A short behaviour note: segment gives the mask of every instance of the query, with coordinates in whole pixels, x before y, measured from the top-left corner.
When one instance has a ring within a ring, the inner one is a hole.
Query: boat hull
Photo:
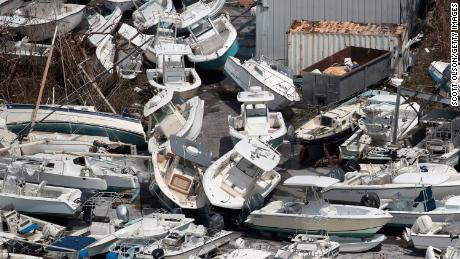
[[[325,144],[335,143],[343,141],[352,135],[353,131],[354,130],[350,127],[345,130],[335,133],[330,134],[315,138],[316,139],[304,139],[296,138],[300,143],[305,144],[313,144],[311,145],[318,144],[322,144],[327,143]]]
[[[349,238],[331,237],[331,240],[340,243],[340,252],[354,253],[365,252],[370,250],[373,249],[379,245],[386,239],[385,235],[381,234],[377,234],[372,237],[364,239],[363,241],[360,237],[360,239]]]
[[[450,236],[451,235],[429,234],[413,234],[412,233],[411,238],[413,244],[416,249],[426,249],[430,246],[437,247],[435,248],[442,249],[446,249],[450,246],[453,246],[459,241],[455,239],[453,241]]]
[[[235,39],[235,40],[227,51],[221,56],[220,56],[215,59],[202,62],[198,62],[196,63],[197,67],[203,70],[221,70],[226,62],[228,58],[228,57],[236,55],[239,49],[239,44],[237,39]]]
[[[40,197],[20,196],[15,195],[6,193],[0,193],[0,208],[4,208],[13,207],[16,211],[33,214],[40,214],[58,216],[68,216],[66,217],[74,216],[77,212],[76,208],[72,207],[67,203],[63,201],[59,201]]]
[[[416,212],[394,211],[389,211],[393,217],[391,221],[386,225],[397,227],[411,227],[417,219],[418,217],[426,215],[430,216],[434,222],[446,222],[447,219],[456,221],[460,220],[460,211],[456,212],[450,212],[442,210],[438,212],[436,210],[429,212]]]

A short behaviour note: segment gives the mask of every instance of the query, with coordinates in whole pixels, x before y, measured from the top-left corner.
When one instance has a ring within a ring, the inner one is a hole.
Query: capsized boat
[[[274,170],[280,160],[280,154],[270,146],[257,139],[243,139],[235,145],[233,149],[214,162],[206,171],[203,178],[203,183],[204,189],[209,200],[212,205],[222,208],[236,210],[240,210],[247,200],[253,199],[254,196],[262,197],[262,200],[270,194],[281,180],[280,174]]]
[[[0,16],[0,25],[6,26],[33,41],[40,41],[52,38],[57,26],[60,35],[66,34],[76,28],[80,24],[84,17],[85,13],[85,5],[72,4],[68,4],[58,1],[52,3],[46,2],[34,1],[22,6],[16,10],[12,16]]]
[[[335,258],[339,255],[340,244],[334,241],[331,241],[329,237],[324,235],[299,234],[295,236],[292,240],[292,244],[287,245],[280,248],[276,254],[274,258],[280,259],[303,258],[321,259],[324,258]]]
[[[316,189],[321,188],[327,188],[339,182],[334,178],[319,176],[309,176],[304,175],[288,178],[283,184],[289,186],[306,188],[307,192],[307,202],[273,201],[261,209],[252,211],[245,223],[257,229],[293,233],[318,231],[325,230],[331,235],[359,237],[370,237],[393,218],[388,212],[375,208],[360,206],[329,204]]]
[[[392,199],[395,197],[415,199],[426,186],[431,186],[435,198],[442,199],[447,196],[454,195],[459,195],[460,176],[455,169],[447,165],[427,163],[422,163],[409,165],[404,159],[387,165],[361,165],[361,171],[349,172],[345,174],[343,182],[340,182],[324,190],[324,197],[333,202],[348,203],[352,203],[356,204],[370,201],[379,207],[380,199]]]
[[[274,95],[268,91],[262,91],[261,87],[254,86],[243,92],[238,92],[237,100],[242,103],[241,108],[241,115],[234,116],[228,115],[229,132],[234,144],[238,143],[242,138],[255,138],[268,143],[275,148],[279,147],[283,143],[283,138],[287,131],[281,112],[270,112],[268,106],[274,99]]]
[[[236,55],[239,49],[236,30],[231,23],[229,18],[223,14],[214,18],[209,18],[203,19],[199,22],[194,24],[188,28],[190,35],[186,40],[189,44],[194,54],[187,55],[187,58],[192,62],[197,64],[200,68],[214,70],[219,69],[223,67],[228,57]]]
[[[88,28],[86,32],[85,31],[85,36],[90,44],[94,47],[96,47],[103,42],[104,39],[107,35],[112,33],[118,25],[121,20],[122,16],[122,10],[117,7],[107,15],[100,14],[99,12],[95,11],[89,14],[86,18],[88,24]]]
[[[441,222],[437,222],[432,220],[430,216],[426,215],[421,216],[416,220],[411,228],[406,228],[403,236],[408,242],[412,242],[413,246],[417,249],[427,249],[430,245],[440,249],[445,249],[456,244],[460,233],[459,230],[460,226],[457,221]]]
[[[173,0],[149,0],[142,5],[133,12],[132,17],[134,26],[138,28],[141,31],[145,31],[158,24],[161,16],[172,11],[174,7],[172,1]]]
[[[26,183],[18,177],[11,175],[7,175],[4,180],[0,181],[2,187],[0,191],[0,209],[10,208],[13,207],[16,211],[33,214],[40,214],[68,216],[75,216],[79,211],[81,192],[81,190],[61,187],[47,186],[46,182],[44,181],[37,185],[37,184]]]
[[[49,53],[51,47],[50,45],[42,44],[29,43],[28,37],[24,37],[21,41],[15,42],[17,41],[8,41],[0,42],[0,53],[8,57],[18,58],[27,58],[46,59]]]
[[[118,141],[139,146],[145,146],[146,144],[144,131],[142,125],[138,119],[96,111],[93,106],[71,106],[45,105],[40,105],[36,118],[37,124],[33,131],[66,133],[67,134],[77,133],[81,135],[100,136],[108,137],[112,141]],[[35,106],[31,104],[8,104],[0,106],[0,117],[5,119],[8,127],[12,132],[24,134],[30,126],[30,119]]]
[[[162,193],[177,206],[184,209],[198,209],[207,205],[207,198],[202,185],[202,179],[204,168],[208,167],[211,163],[212,153],[204,146],[181,137],[170,135],[170,145],[171,153],[164,150],[152,153],[152,159],[155,177],[155,182],[150,183],[159,187]]]
[[[187,259],[190,255],[200,256],[208,253],[227,243],[237,236],[232,232],[223,230],[218,231],[207,229],[201,225],[189,224],[185,229],[170,231],[167,236],[160,240],[140,248],[133,258],[152,258],[153,255],[157,255],[160,251],[163,254],[162,258],[167,259]],[[127,256],[122,252],[128,250],[129,245],[125,243],[125,247],[121,246],[116,250],[110,253],[117,253],[123,256]]]
[[[157,94],[146,103],[144,107],[144,116],[149,118],[149,128],[148,130],[150,137],[148,144],[148,148],[151,153],[168,147],[169,141],[169,137],[173,134],[193,141],[200,135],[202,125],[204,112],[204,101],[197,96],[193,97],[182,104],[173,105],[172,101],[173,92],[169,90],[160,90]]]
[[[275,97],[273,102],[268,104],[269,108],[273,110],[281,110],[301,100],[299,93],[297,91],[292,78],[287,74],[287,69],[283,69],[280,65],[273,65],[267,61],[262,57],[259,59],[252,59],[241,62],[237,57],[228,57],[224,67],[225,73],[241,88],[245,91],[248,91],[251,86],[259,86],[273,93]]]

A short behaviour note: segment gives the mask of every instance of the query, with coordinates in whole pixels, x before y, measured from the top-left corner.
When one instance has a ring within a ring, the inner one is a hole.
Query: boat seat
[[[38,224],[32,222],[32,221],[28,219],[19,223],[18,229],[18,233],[22,235],[26,235],[35,232],[38,228]]]
[[[248,192],[248,188],[252,182],[254,180],[253,179],[244,173],[235,166],[230,169],[228,174],[223,181],[225,185],[229,187],[234,190],[242,196],[243,196]]]
[[[170,181],[168,185],[170,189],[171,189],[180,193],[188,196],[190,193],[193,186],[193,177],[188,176],[183,174],[173,173],[173,174]]]

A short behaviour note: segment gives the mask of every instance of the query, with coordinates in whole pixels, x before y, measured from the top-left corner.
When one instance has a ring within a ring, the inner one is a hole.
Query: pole
[[[56,26],[52,41],[52,42],[45,67],[44,73],[41,81],[39,93],[36,102],[35,107],[32,113],[31,120],[31,130],[33,129],[36,123],[36,118],[38,110],[40,105],[47,79],[49,68],[51,61],[56,37],[58,26]]]
[[[395,85],[393,86],[397,86],[397,94],[395,110],[393,119],[392,134],[392,143],[395,144],[397,143],[397,135],[398,129],[397,131],[398,125],[400,104],[401,94],[401,85],[403,80],[395,78],[391,82]]]

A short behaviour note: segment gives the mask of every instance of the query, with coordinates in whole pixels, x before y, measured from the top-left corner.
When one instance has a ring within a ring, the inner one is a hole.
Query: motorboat
[[[181,10],[177,10],[178,12],[178,21],[179,19],[178,26],[181,28],[187,28],[200,21],[209,17],[213,17],[217,15],[221,10],[225,4],[225,0],[218,0],[206,1],[200,0],[192,3],[192,4],[185,6]]]
[[[144,246],[139,246],[126,244],[121,244],[110,252],[126,257],[130,255],[130,251],[133,256],[128,258],[152,258],[153,255],[157,255],[161,249],[163,259],[171,258],[186,259],[193,255],[197,256],[204,255],[227,243],[236,237],[233,232],[223,230],[219,231],[210,231],[201,225],[189,224],[186,228],[179,230],[172,230],[163,239]],[[131,250],[138,250],[135,252]]]
[[[0,25],[4,25],[22,35],[27,37],[32,41],[41,41],[52,38],[57,27],[60,35],[63,35],[73,30],[81,23],[84,18],[85,12],[85,5],[69,4],[57,1],[52,3],[46,2],[34,1],[26,4],[17,9],[11,16],[0,16]]]
[[[23,0],[0,0],[0,15],[8,15],[14,13],[15,10],[22,4],[23,4]]]
[[[460,176],[455,169],[447,165],[427,163],[416,163],[409,165],[405,159],[385,165],[372,165],[360,164],[361,170],[346,173],[342,181],[324,190],[324,197],[332,202],[349,203],[357,204],[363,202],[363,199],[371,199],[375,202],[379,202],[379,199],[392,199],[395,197],[411,199],[415,199],[425,187],[431,186],[435,198],[440,199],[452,195],[459,195]],[[373,195],[373,199],[368,197]]]
[[[331,241],[329,237],[324,235],[299,234],[295,236],[292,240],[292,244],[287,245],[280,248],[274,257],[278,259],[303,258],[310,258],[314,259],[331,258],[335,258],[339,255],[340,244],[334,241]]]
[[[386,236],[382,234],[376,234],[369,237],[363,237],[359,238],[353,237],[349,237],[331,236],[330,239],[340,244],[340,253],[358,253],[365,252],[371,250],[380,245],[386,240]]]
[[[257,139],[243,139],[236,144],[232,150],[225,154],[213,163],[206,171],[203,177],[203,186],[210,203],[214,206],[226,209],[237,210],[241,210],[247,200],[253,199],[253,196],[260,196],[262,200],[270,194],[281,180],[280,174],[274,170],[280,160],[280,154],[269,145]]]
[[[123,12],[127,11],[134,8],[136,6],[142,5],[143,1],[135,0],[104,0],[104,5],[113,10],[113,9],[118,8]]]
[[[396,197],[390,200],[382,199],[380,209],[389,211],[393,218],[387,225],[402,227],[410,227],[415,222],[417,218],[423,215],[429,215],[431,219],[437,222],[443,222],[447,220],[460,220],[460,196],[456,196],[450,197],[444,200],[435,200],[431,187],[430,185],[420,192],[418,196],[414,199],[399,199]]]
[[[114,42],[114,37],[111,35],[107,35],[100,44],[96,47],[96,56],[99,63],[105,70],[112,74],[115,74],[121,77],[121,78],[131,80],[137,77],[137,76],[141,71],[142,61],[142,57],[138,51],[136,51],[136,47],[130,43],[118,44]]]
[[[141,32],[149,29],[158,24],[161,16],[172,11],[174,7],[172,1],[173,0],[151,0],[146,2],[134,11],[132,15],[133,22],[134,26],[138,28]]]
[[[0,209],[12,208],[19,212],[34,214],[41,214],[67,216],[74,216],[79,212],[79,208],[81,201],[81,191],[77,189],[49,186],[43,181],[39,184],[26,183],[18,177],[11,175],[7,175],[0,183],[2,187],[0,191]]]
[[[148,144],[148,146],[150,153],[166,148],[169,144],[169,139],[171,135],[176,135],[193,141],[200,135],[202,125],[204,112],[204,101],[197,96],[194,97],[181,104],[173,104],[172,101],[173,92],[169,90],[161,90],[144,105],[144,116],[149,118],[149,126],[148,130],[150,138]]]
[[[198,88],[201,84],[201,79],[194,68],[186,68],[185,63],[184,56],[192,53],[190,46],[184,41],[176,38],[177,33],[175,23],[166,21],[166,20],[162,18],[157,29],[157,33],[154,41],[149,45],[144,53],[149,60],[157,64],[157,68],[146,70],[147,78],[151,86],[161,89],[170,89],[180,96],[187,99],[191,98],[197,94]]]
[[[287,132],[283,117],[281,112],[270,112],[268,106],[274,99],[274,95],[268,91],[262,91],[261,87],[254,86],[243,92],[239,92],[237,96],[237,100],[242,103],[241,108],[241,114],[236,116],[228,115],[229,133],[234,144],[238,143],[242,138],[256,138],[264,142],[269,143],[272,147],[277,148],[282,144],[284,136]]]
[[[153,42],[154,38],[155,38],[154,35],[145,34],[141,32],[136,28],[125,23],[122,23],[118,31],[116,32],[121,36],[123,43],[121,44],[128,44],[128,47],[132,46],[138,49],[143,52],[147,49],[149,43]]]
[[[307,192],[307,202],[287,201],[277,200],[270,203],[261,209],[252,211],[245,223],[256,229],[290,233],[309,232],[324,230],[331,235],[358,237],[368,237],[374,234],[393,218],[390,213],[376,208],[361,206],[330,204],[322,197],[321,192],[317,190],[327,188],[339,182],[337,179],[323,176],[313,176],[304,175],[288,178],[284,183],[285,186],[306,188]]]
[[[272,252],[259,249],[245,248],[239,248],[230,252],[218,255],[212,258],[215,259],[255,259],[253,258],[262,259],[274,259],[276,255]]]
[[[103,42],[104,38],[109,34],[113,33],[116,28],[121,20],[122,16],[122,10],[117,7],[109,14],[104,16],[100,12],[95,11],[89,14],[86,18],[88,24],[88,28],[84,36],[93,47],[96,47]]]
[[[301,98],[294,85],[292,77],[290,77],[286,69],[280,65],[273,65],[267,61],[262,57],[259,59],[251,59],[241,62],[237,57],[228,57],[224,67],[225,72],[239,87],[245,91],[248,91],[251,86],[259,86],[268,91],[272,92],[274,96],[274,101],[269,103],[268,106],[271,110],[281,110],[301,100]]]
[[[100,236],[97,241],[93,243],[86,248],[88,256],[92,256],[110,251],[117,242],[131,244],[141,244],[145,245],[160,240],[166,236],[172,231],[186,229],[189,225],[193,224],[193,219],[187,218],[182,214],[153,213],[124,223],[113,232]]]
[[[29,43],[29,38],[25,37],[20,41],[8,41],[0,42],[1,46],[0,49],[0,53],[8,57],[17,58],[33,58],[38,60],[42,60],[46,59],[50,51],[51,46],[49,45],[43,44]]]
[[[197,209],[202,208],[207,205],[207,198],[202,185],[203,170],[211,164],[212,153],[204,146],[177,136],[171,134],[170,139],[170,145],[171,153],[164,150],[152,153],[152,159],[155,178],[155,182],[150,183],[158,187],[164,195],[178,207],[184,209]]]
[[[413,246],[417,249],[423,250],[428,248],[429,246],[433,246],[439,249],[446,249],[450,246],[454,246],[458,241],[458,237],[460,233],[460,226],[457,221],[439,222],[433,221],[429,215],[421,216],[416,220],[411,228],[406,228],[403,236],[408,242],[412,242]]]
[[[69,106],[47,105],[40,105],[36,117],[37,123],[33,131],[46,132],[56,132],[69,134],[76,133],[81,135],[100,136],[108,137],[112,141],[118,141],[139,146],[145,146],[146,144],[144,131],[139,119],[95,111],[93,106]],[[35,106],[31,104],[5,104],[0,107],[0,117],[5,119],[9,130],[17,134],[25,134],[30,127],[30,119]]]
[[[237,32],[226,15],[223,14],[214,18],[209,18],[203,19],[199,22],[192,25],[188,28],[190,35],[186,40],[190,46],[193,53],[186,56],[190,61],[197,64],[202,69],[216,70],[223,67],[228,57],[236,55],[238,51],[239,47],[237,39]]]
[[[350,136],[357,127],[357,123],[359,118],[359,114],[364,104],[360,101],[352,103],[346,103],[326,112],[322,112],[296,129],[294,133],[295,138],[304,143],[314,144],[321,143],[330,143],[342,140]]]

